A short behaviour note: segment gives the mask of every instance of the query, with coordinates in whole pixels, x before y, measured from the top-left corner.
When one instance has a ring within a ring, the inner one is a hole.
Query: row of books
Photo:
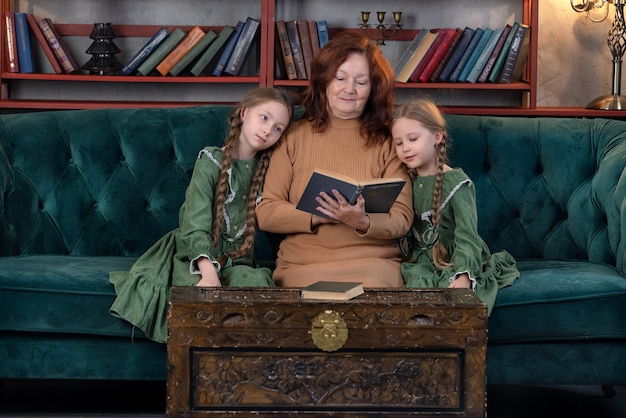
[[[48,18],[43,18],[37,21],[32,14],[7,12],[4,14],[5,22],[6,56],[7,66],[6,70],[10,72],[31,73],[35,72],[30,33],[34,35],[56,73],[73,73],[79,70],[78,65],[63,42],[52,21]]]
[[[329,40],[327,21],[300,20],[302,21],[276,21],[275,25],[276,27],[276,58],[279,77],[294,80],[298,79],[305,80],[309,78],[313,59]]]
[[[421,29],[410,43],[395,66],[396,81],[405,83],[410,82],[434,82],[507,83],[520,80],[529,49],[530,35],[530,26],[517,22],[499,28],[455,28]]]
[[[190,74],[195,76],[206,75],[220,76],[224,74],[239,75],[259,35],[260,29],[260,20],[249,17],[244,21],[239,21],[236,26],[225,26],[217,33],[212,29],[206,32],[196,25],[186,34],[180,27],[168,34],[167,28],[161,28],[129,61],[121,70],[123,75],[130,75],[137,74],[145,76],[157,73],[164,76],[169,75],[175,76],[183,74]]]
[[[193,27],[187,34],[179,27],[169,33],[167,28],[161,28],[141,47],[121,70],[121,75],[130,75],[137,74],[146,76],[154,74],[167,75],[191,74],[196,76],[208,74],[218,76],[224,74],[239,75],[260,32],[260,21],[249,17],[244,21],[239,21],[236,26],[225,26],[217,33],[213,30],[205,31],[199,26]],[[7,12],[5,16],[7,63],[7,71],[12,72],[31,73],[35,72],[29,29],[34,35],[56,73],[75,73],[81,70],[50,19],[44,18],[37,21],[32,14]]]

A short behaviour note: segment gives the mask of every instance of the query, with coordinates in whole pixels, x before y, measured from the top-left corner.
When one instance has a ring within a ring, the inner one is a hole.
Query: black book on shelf
[[[235,76],[239,75],[240,71],[250,52],[253,44],[259,33],[260,23],[258,20],[248,17],[241,30],[241,33],[230,57],[224,69],[224,73]]]

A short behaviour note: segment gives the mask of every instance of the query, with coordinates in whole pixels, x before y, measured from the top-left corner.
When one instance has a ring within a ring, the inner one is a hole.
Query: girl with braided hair
[[[407,240],[411,245],[405,246],[406,261],[402,263],[401,270],[406,287],[432,288],[436,287],[471,288],[487,306],[490,314],[494,304],[498,289],[512,284],[520,276],[514,259],[506,250],[491,254],[487,245],[478,234],[475,190],[473,182],[461,168],[453,168],[448,165],[447,149],[450,145],[445,119],[435,104],[427,99],[419,99],[402,105],[392,113],[391,129],[396,152],[401,161],[406,165],[413,183],[414,208],[415,214],[411,235]]]
[[[270,269],[258,266],[254,258],[253,250],[256,227],[255,209],[273,148],[287,128],[292,118],[293,109],[289,96],[277,89],[261,88],[250,92],[234,110],[230,118],[230,130],[223,147],[209,146],[200,151],[185,196],[185,200],[179,212],[179,227],[162,237],[138,259],[128,272],[110,272],[110,282],[114,285],[117,296],[109,311],[112,315],[124,319],[142,330],[147,337],[159,342],[166,342],[167,331],[166,316],[169,293],[172,286],[201,286],[205,287],[234,286],[274,287]]]

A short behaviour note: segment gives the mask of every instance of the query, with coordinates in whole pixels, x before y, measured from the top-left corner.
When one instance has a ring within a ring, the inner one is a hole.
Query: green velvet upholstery
[[[160,109],[118,109],[46,112],[0,116],[0,360],[0,378],[108,379],[163,380],[166,375],[166,347],[148,340],[137,330],[107,313],[115,295],[108,281],[108,271],[127,269],[151,243],[177,225],[178,213],[197,153],[205,145],[220,144],[226,133],[229,108],[224,105]],[[488,381],[495,384],[626,384],[626,277],[626,122],[598,119],[449,116],[452,165],[463,167],[476,183],[480,233],[492,250],[507,249],[518,259],[521,277],[513,286],[501,290],[489,320]],[[266,237],[260,233],[256,250],[262,260],[271,266],[274,254]]]
[[[513,286],[500,290],[489,321],[488,382],[504,384],[624,384],[626,380],[626,327],[622,324],[626,309],[626,124],[622,121],[548,118],[528,118],[452,116],[448,118],[452,139],[451,162],[464,168],[476,184],[480,234],[492,250],[506,249],[518,259],[521,277]]]

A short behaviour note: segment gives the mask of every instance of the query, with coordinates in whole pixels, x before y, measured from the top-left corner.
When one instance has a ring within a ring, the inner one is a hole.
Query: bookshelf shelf
[[[201,76],[197,77],[191,76],[165,76],[151,75],[147,76],[135,75],[130,76],[116,75],[102,75],[98,76],[83,74],[33,74],[11,73],[6,72],[0,74],[1,79],[25,80],[58,81],[104,82],[127,83],[212,83],[221,84],[246,83],[259,84],[262,79],[258,76],[222,76],[218,77],[212,76]]]
[[[184,106],[203,103],[234,103],[239,99],[224,88],[239,92],[257,86],[273,86],[298,90],[307,86],[307,80],[284,80],[275,78],[275,21],[289,19],[314,19],[320,16],[310,16],[310,9],[302,4],[316,2],[309,0],[295,4],[287,0],[246,0],[246,4],[256,10],[252,17],[259,18],[261,23],[258,45],[256,74],[239,76],[140,76],[69,74],[56,74],[52,72],[27,74],[6,72],[6,48],[4,18],[0,33],[0,109],[73,109],[103,107],[153,107]],[[480,83],[397,83],[397,89],[405,93],[440,90],[449,92],[500,91],[520,96],[519,107],[508,107],[502,111],[530,113],[536,108],[538,0],[501,0],[502,5],[514,5],[522,10],[522,14],[515,19],[531,26],[530,48],[523,81],[508,84]],[[157,6],[147,19],[137,8],[130,7],[131,1],[121,0],[115,3],[128,8],[129,12],[123,15],[122,23],[111,22],[117,38],[149,38],[161,27],[173,28],[178,27],[187,32],[197,23],[195,18],[173,24],[176,16],[160,13]],[[71,39],[87,38],[93,27],[92,21],[100,21],[100,16],[96,10],[91,18],[85,19],[85,12],[76,13],[77,4],[70,2],[57,2],[63,6],[54,22],[61,36]],[[322,7],[320,13],[328,19],[330,37],[342,32],[366,32],[373,39],[380,39],[378,29],[363,30],[358,27],[357,18],[361,3],[348,1],[345,7],[355,10],[354,27],[349,27],[353,22],[334,23],[335,16]],[[234,25],[237,20],[244,20],[249,11],[242,11],[242,2],[227,12],[228,20],[211,18],[211,13],[197,17],[198,24],[205,32],[211,30],[218,32],[226,25]],[[46,0],[2,0],[2,12],[34,12],[37,18],[45,17]],[[62,90],[71,85],[79,93],[76,99],[59,96],[58,101],[38,92],[39,87]],[[194,0],[181,3],[181,8],[197,9],[210,7],[228,9],[229,3],[222,0],[209,1]],[[402,30],[384,40],[388,42],[410,42],[420,30],[404,25]],[[460,105],[457,111],[478,114],[493,114],[493,107],[482,108],[470,105]],[[169,91],[155,100],[135,91],[135,85],[144,89]],[[115,89],[122,91],[115,97],[98,100],[98,92]],[[194,89],[196,85],[209,92],[204,96],[187,94],[182,87]],[[458,13],[468,26],[478,26],[474,16]],[[37,40],[31,36],[31,46],[38,48]],[[28,88],[35,93],[30,95],[19,94]],[[81,16],[79,22],[71,22],[77,15]],[[289,10],[295,7],[295,12],[285,12],[286,5]],[[221,95],[213,95],[214,90],[221,90]],[[87,7],[81,3],[80,9],[91,10]],[[94,98],[96,100],[84,100],[79,97]],[[97,3],[92,0],[83,3]],[[96,94],[87,94],[93,90]]]

